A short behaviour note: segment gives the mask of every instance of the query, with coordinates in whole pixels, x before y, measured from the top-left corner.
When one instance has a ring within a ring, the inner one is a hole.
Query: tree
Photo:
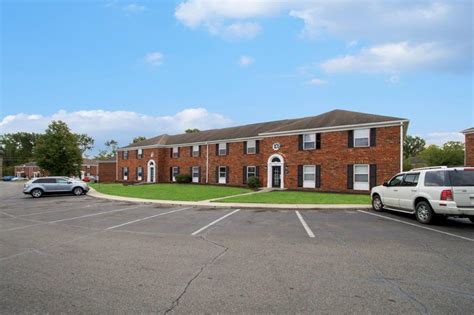
[[[464,144],[460,142],[451,141],[444,144],[442,148],[436,145],[431,145],[420,153],[419,156],[425,161],[428,166],[437,166],[441,165],[452,166],[458,166],[463,165],[464,161]]]
[[[82,162],[82,157],[81,150],[79,147],[79,136],[71,132],[67,124],[61,121],[52,121],[49,125],[44,134],[39,136],[34,151],[37,163],[40,168],[49,172],[49,174],[59,176],[64,176],[79,175]]]
[[[99,153],[93,158],[100,160],[107,160],[112,158],[115,157],[116,151],[118,146],[118,142],[116,140],[110,139],[112,140],[108,140],[105,142],[105,146],[108,148],[105,150],[100,150]]]
[[[142,136],[137,136],[139,137],[135,137],[132,142],[131,144],[135,144],[143,141],[146,140],[146,137]]]
[[[1,135],[0,136],[0,146],[3,147],[4,174],[9,175],[13,175],[14,171],[14,166],[28,162],[33,160],[33,149],[36,143],[37,139],[39,135],[35,133],[19,132]]]
[[[196,133],[200,132],[200,130],[196,128],[190,129],[192,128],[185,130],[185,133]]]
[[[78,136],[78,139],[79,147],[83,156],[85,152],[91,150],[94,146],[94,139],[86,134],[80,134],[76,136]]]
[[[417,156],[420,152],[424,150],[426,144],[425,140],[420,137],[407,135],[404,141],[403,149],[404,151],[404,158],[406,159],[408,158]]]
[[[109,149],[112,155],[115,156],[118,145],[118,142],[116,140],[112,139],[105,142],[105,146]]]

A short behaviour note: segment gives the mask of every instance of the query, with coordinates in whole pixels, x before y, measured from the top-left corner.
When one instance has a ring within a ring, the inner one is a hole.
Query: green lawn
[[[181,201],[198,201],[236,195],[250,192],[252,190],[241,188],[228,187],[218,186],[197,185],[187,184],[162,184],[140,185],[133,185],[125,186],[121,184],[91,184],[89,185],[99,192],[112,195],[129,197],[149,199]]]
[[[263,203],[286,204],[365,204],[369,205],[371,202],[370,196],[366,195],[348,194],[325,193],[311,192],[278,191],[273,192],[259,193],[257,194],[233,197],[217,201],[215,202],[242,203]]]

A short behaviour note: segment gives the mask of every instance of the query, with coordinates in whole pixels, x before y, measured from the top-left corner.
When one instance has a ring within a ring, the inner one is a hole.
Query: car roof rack
[[[449,167],[445,166],[430,166],[428,167],[424,167],[411,169],[411,171],[430,170],[435,169],[446,169]]]

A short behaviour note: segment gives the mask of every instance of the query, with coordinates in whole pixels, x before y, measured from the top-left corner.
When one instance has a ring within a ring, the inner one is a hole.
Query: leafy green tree
[[[408,158],[417,156],[420,152],[424,150],[426,144],[425,140],[420,137],[407,135],[405,138],[403,147],[404,153],[404,158],[406,159]]]
[[[190,129],[192,128],[185,130],[185,133],[196,133],[200,132],[200,130],[196,128],[194,128]]]
[[[71,132],[67,124],[61,121],[52,121],[49,125],[44,134],[38,138],[34,151],[37,163],[40,168],[49,172],[49,174],[58,176],[59,175],[64,176],[79,175],[82,162],[82,157],[81,150],[79,146],[79,136]]]
[[[116,140],[110,139],[112,140],[108,140],[105,142],[105,146],[108,148],[105,150],[100,150],[99,153],[93,158],[100,160],[107,160],[112,158],[115,157],[117,148],[118,147],[118,143]]]
[[[451,141],[444,144],[442,148],[436,145],[431,145],[421,152],[419,155],[426,163],[429,166],[436,166],[440,165],[453,166],[458,166],[463,165],[464,161],[464,144],[460,142]]]
[[[140,142],[146,140],[146,137],[142,136],[137,136],[139,137],[135,137],[132,142],[131,144],[135,144]]]
[[[85,152],[89,151],[90,150],[94,147],[94,139],[86,134],[80,134],[76,136],[78,136],[78,140],[80,151],[81,149],[81,153],[84,157]]]
[[[33,149],[39,136],[39,135],[35,133],[21,132],[12,133],[0,135],[0,146],[3,147],[3,161],[4,171],[3,169],[5,175],[13,175],[14,171],[14,166],[28,162],[34,159],[33,153]]]

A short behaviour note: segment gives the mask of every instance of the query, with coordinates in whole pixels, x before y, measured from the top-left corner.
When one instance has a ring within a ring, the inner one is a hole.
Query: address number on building
[[[274,151],[276,151],[280,149],[281,147],[280,143],[274,143],[272,147]]]

